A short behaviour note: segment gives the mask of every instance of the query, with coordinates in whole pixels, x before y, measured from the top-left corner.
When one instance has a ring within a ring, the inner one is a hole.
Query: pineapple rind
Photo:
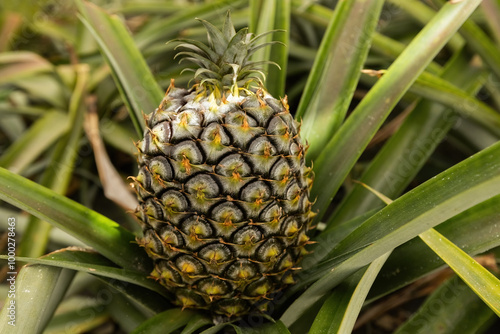
[[[155,268],[151,275],[176,296],[175,303],[185,308],[205,309],[215,314],[231,317],[262,309],[275,293],[293,282],[292,274],[296,269],[308,243],[307,233],[313,216],[309,194],[313,173],[304,165],[305,147],[300,141],[298,124],[289,113],[287,104],[274,98],[262,90],[241,90],[238,97],[222,98],[215,102],[194,89],[189,90],[176,88],[171,85],[159,108],[146,117],[147,127],[143,139],[138,143],[140,171],[133,184],[141,204],[136,211],[143,228],[143,237],[138,240],[155,263]]]

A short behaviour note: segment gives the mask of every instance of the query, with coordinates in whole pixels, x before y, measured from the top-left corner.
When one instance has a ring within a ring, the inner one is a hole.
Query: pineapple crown
[[[197,85],[197,90],[204,95],[213,94],[215,98],[220,99],[225,91],[230,91],[233,96],[238,96],[240,89],[247,89],[253,82],[262,87],[265,76],[261,68],[264,64],[280,65],[270,61],[250,61],[250,57],[259,49],[274,44],[284,44],[277,41],[258,43],[261,38],[278,30],[274,30],[255,36],[248,32],[248,28],[243,28],[236,32],[228,10],[222,31],[206,20],[198,19],[206,28],[208,37],[208,46],[201,42],[189,39],[178,39],[173,42],[180,42],[175,49],[181,48],[185,51],[178,52],[175,57],[183,57],[179,62],[186,60],[198,65],[196,69],[187,68],[182,71],[194,71],[194,79]]]

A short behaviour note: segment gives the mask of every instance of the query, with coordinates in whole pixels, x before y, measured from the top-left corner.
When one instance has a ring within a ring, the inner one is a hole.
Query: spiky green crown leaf
[[[262,37],[274,32],[270,31],[256,36],[248,32],[248,28],[243,28],[236,32],[228,11],[222,31],[206,20],[198,19],[206,28],[208,37],[208,46],[196,40],[184,39],[173,40],[180,43],[175,49],[180,48],[185,49],[177,54],[175,58],[182,57],[181,62],[186,60],[195,64],[197,68],[188,68],[183,71],[194,71],[194,80],[198,86],[198,90],[209,94],[213,93],[219,99],[225,92],[229,91],[234,95],[238,95],[239,88],[248,88],[253,82],[262,86],[265,75],[260,68],[264,64],[273,64],[279,67],[276,63],[268,61],[251,61],[250,57],[260,48],[275,44],[282,43],[275,41],[258,44]]]

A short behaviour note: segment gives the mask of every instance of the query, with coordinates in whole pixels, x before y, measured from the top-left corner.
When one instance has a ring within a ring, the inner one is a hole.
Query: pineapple
[[[255,37],[245,28],[236,32],[228,14],[221,32],[209,22],[200,20],[207,29],[209,46],[194,40],[180,40],[178,55],[198,66],[194,71],[194,86],[189,89],[175,87],[173,80],[158,108],[146,118],[147,128],[141,141],[137,144],[139,171],[134,184],[140,203],[136,213],[142,225],[143,237],[138,240],[156,264],[151,275],[170,291],[176,304],[186,308],[206,309],[213,314],[229,317],[243,315],[256,310],[264,310],[274,294],[294,282],[293,275],[309,241],[307,234],[313,216],[309,194],[312,182],[312,170],[305,166],[305,147],[299,136],[299,126],[290,113],[286,98],[278,100],[266,92],[258,62],[248,60],[255,50],[272,43],[257,43],[262,35]]]

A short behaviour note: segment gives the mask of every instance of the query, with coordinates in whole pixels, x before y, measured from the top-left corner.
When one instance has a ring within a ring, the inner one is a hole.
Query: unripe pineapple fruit
[[[236,33],[228,14],[222,32],[206,21],[200,20],[208,30],[209,46],[193,40],[181,40],[179,46],[183,51],[178,54],[198,66],[194,71],[195,86],[188,90],[175,87],[173,81],[158,108],[146,117],[147,128],[138,146],[139,173],[133,182],[140,202],[137,213],[143,229],[143,237],[138,241],[154,261],[155,267],[151,275],[170,291],[174,298],[173,302],[185,308],[205,309],[216,315],[239,316],[265,307],[274,294],[294,282],[293,275],[308,243],[307,233],[313,216],[309,194],[312,181],[312,169],[305,167],[305,148],[299,137],[299,125],[289,112],[286,98],[279,100],[267,93],[261,79],[260,63],[248,60],[253,51],[267,44],[257,44],[260,36],[254,37],[244,28]]]

